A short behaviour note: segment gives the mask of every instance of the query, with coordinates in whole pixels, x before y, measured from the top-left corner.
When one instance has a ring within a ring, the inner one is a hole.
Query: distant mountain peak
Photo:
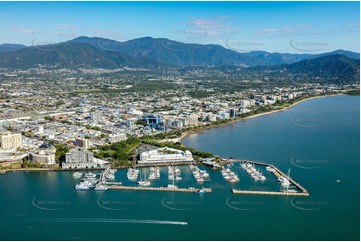
[[[7,43],[3,43],[5,44],[1,44],[0,47],[0,51],[14,51],[19,50],[23,48],[26,48],[27,46],[20,44],[15,44]]]

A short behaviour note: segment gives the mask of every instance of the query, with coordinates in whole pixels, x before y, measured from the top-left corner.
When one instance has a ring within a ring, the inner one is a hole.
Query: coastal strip
[[[298,101],[288,106],[281,109],[274,110],[257,114],[252,115],[245,117],[237,118],[237,117],[230,121],[222,124],[218,124],[214,125],[214,124],[204,127],[199,127],[199,128],[184,132],[179,137],[171,139],[167,139],[163,141],[181,142],[181,140],[185,138],[189,135],[192,134],[196,134],[200,132],[205,129],[214,128],[224,127],[225,126],[240,122],[250,119],[258,117],[275,113],[280,112],[287,110],[296,105],[306,101],[327,97],[338,96],[345,95],[343,94],[327,94],[329,95],[313,96],[309,97]]]

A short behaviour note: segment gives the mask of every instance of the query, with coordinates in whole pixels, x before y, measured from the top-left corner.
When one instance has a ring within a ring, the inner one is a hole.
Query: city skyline
[[[0,2],[1,43],[23,44],[28,46],[50,44],[62,42],[81,36],[100,37],[123,41],[148,36],[156,38],[166,38],[184,43],[217,44],[241,52],[260,50],[271,52],[304,53],[321,53],[341,49],[359,52],[359,2],[229,2],[225,3],[213,2],[109,2],[103,3],[90,2]]]

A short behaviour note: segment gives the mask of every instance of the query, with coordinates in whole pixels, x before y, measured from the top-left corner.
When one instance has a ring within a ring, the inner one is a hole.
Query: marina
[[[281,184],[281,189],[279,192],[269,191],[247,191],[235,190],[234,194],[245,194],[266,195],[288,195],[292,194],[294,196],[298,196],[294,194],[303,194],[299,196],[309,196],[309,194],[307,190],[302,186],[291,178],[289,174],[287,174],[287,175],[280,170],[276,167],[274,165],[257,161],[241,160],[236,160],[232,159],[232,163],[242,163],[240,167],[253,167],[253,171],[256,171],[258,174],[260,173],[255,170],[254,165],[258,165],[266,167],[266,170],[270,171],[278,180]],[[297,189],[288,189],[292,187]]]
[[[167,192],[189,192],[202,194],[212,192],[211,188],[197,188],[192,187],[186,188],[181,188],[173,183],[182,181],[181,170],[178,166],[164,165],[167,170],[167,180],[172,182],[165,186],[159,186],[160,184],[151,186],[151,181],[160,180],[160,167],[158,163],[157,166],[142,167],[140,170],[138,165],[135,165],[126,171],[126,176],[131,183],[128,185],[115,180],[117,170],[107,167],[102,173],[98,174],[88,172],[84,174],[79,172],[73,174],[74,179],[84,176],[80,183],[75,186],[75,190],[89,190],[90,188],[101,191],[110,190],[160,191]],[[273,165],[257,161],[229,159],[223,159],[225,164],[220,172],[222,176],[228,183],[233,184],[240,182],[239,175],[230,169],[236,164],[240,164],[239,167],[244,169],[253,180],[255,182],[261,181],[265,182],[266,178],[262,173],[261,169],[255,167],[262,166],[273,175],[275,180],[279,183],[280,187],[279,191],[254,190],[250,189],[241,189],[234,187],[230,190],[234,194],[254,195],[295,196],[309,196],[308,191],[302,186],[290,177],[290,169],[287,175]],[[189,168],[195,181],[199,184],[211,180],[210,174],[205,170],[201,169],[196,165],[192,164],[188,165],[183,164],[182,169]],[[136,182],[137,186],[132,185]]]
[[[221,173],[223,177],[227,182],[231,183],[235,183],[239,182],[240,179],[239,178],[237,174],[230,169],[230,166],[226,167],[228,168],[224,167],[221,172]]]
[[[76,191],[73,187],[81,181],[72,176],[76,171],[49,172],[44,170],[32,171],[6,172],[6,175],[0,175],[0,185],[5,197],[1,200],[2,216],[2,236],[4,240],[104,240],[105,234],[108,240],[120,241],[148,240],[156,238],[160,240],[176,240],[263,241],[314,241],[320,240],[355,241],[359,240],[359,200],[355,194],[359,189],[359,125],[347,122],[359,117],[359,101],[356,108],[351,110],[349,102],[343,102],[339,105],[331,100],[327,102],[325,100],[318,110],[312,105],[304,105],[312,107],[311,113],[287,111],[269,116],[270,123],[264,121],[256,129],[227,126],[223,129],[211,129],[202,134],[192,135],[181,141],[186,145],[207,152],[212,152],[222,157],[236,157],[243,161],[224,159],[222,166],[230,164],[232,170],[238,174],[240,181],[232,184],[226,182],[220,171],[196,164],[199,168],[209,173],[211,181],[198,184],[188,166],[175,165],[182,171],[182,180],[174,181],[176,187],[189,189],[195,192],[180,192],[163,189],[152,191],[142,188],[95,190]],[[319,119],[318,115],[330,109],[343,111],[322,116],[328,122],[318,128],[310,129],[296,127],[290,123],[290,118]],[[297,183],[308,191],[311,196],[289,194],[281,194],[280,189],[281,185],[275,173],[286,177],[290,167],[291,185]],[[121,167],[115,174],[115,181],[104,181],[102,186],[137,186],[136,181],[129,181],[127,177],[128,167]],[[241,167],[243,163],[262,160],[265,165],[254,163],[255,168],[266,177],[266,181],[256,181]],[[160,170],[160,179],[152,180],[152,187],[164,187],[174,182],[168,180],[167,167],[157,165]],[[151,164],[143,167],[139,166],[133,167],[149,177]],[[213,190],[203,195],[197,193],[197,189],[203,186]],[[250,126],[260,123],[256,120],[249,120]],[[274,172],[266,169],[270,163],[274,166]],[[292,164],[300,165],[316,169],[303,169]],[[97,173],[97,180],[104,170],[90,172]],[[90,171],[76,170],[84,174]],[[94,230],[100,233],[88,233]],[[182,222],[187,225],[174,224]],[[19,199],[20,191],[23,199]],[[62,232],[58,233],[61,226]]]

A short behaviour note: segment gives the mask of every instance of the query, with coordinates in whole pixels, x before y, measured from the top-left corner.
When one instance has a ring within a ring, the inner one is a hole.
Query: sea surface
[[[196,183],[188,166],[181,166],[182,180],[174,183],[180,187],[212,187],[212,193],[201,195],[192,193],[130,191],[75,191],[74,186],[79,180],[72,177],[74,172],[9,172],[5,175],[0,175],[0,187],[2,194],[0,201],[0,234],[2,240],[359,240],[360,230],[360,149],[360,98],[353,96],[335,96],[306,101],[284,111],[247,120],[218,128],[207,129],[200,133],[187,136],[182,142],[187,145],[197,149],[214,153],[223,157],[231,157],[272,163],[286,173],[290,170],[291,177],[307,189],[311,195],[307,197],[286,197],[235,195],[231,193],[231,188],[278,191],[279,185],[273,176],[262,167],[257,167],[267,178],[266,182],[253,181],[249,176],[237,163],[230,168],[240,176],[240,182],[232,185],[227,183],[219,172],[199,166],[210,173],[211,180],[200,184]],[[167,179],[167,167],[161,167],[161,179],[153,182],[151,186],[165,186],[172,183]],[[126,170],[119,170],[116,174],[116,181],[122,181],[124,185],[136,186],[135,182],[127,181]],[[142,168],[142,178],[150,174],[148,168]]]

